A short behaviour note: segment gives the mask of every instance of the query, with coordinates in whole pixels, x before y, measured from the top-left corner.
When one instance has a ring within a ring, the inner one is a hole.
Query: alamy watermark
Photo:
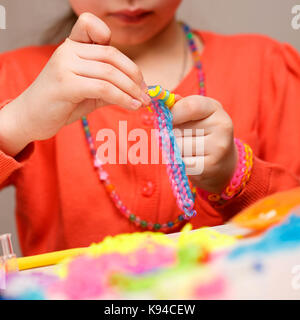
[[[104,164],[125,164],[129,163],[134,165],[139,164],[164,164],[169,163],[178,165],[182,164],[182,158],[186,168],[187,174],[192,175],[200,175],[204,169],[204,129],[174,129],[170,138],[164,139],[164,150],[170,150],[172,141],[169,139],[175,139],[178,150],[182,157],[175,157],[174,156],[168,157],[168,153],[160,152],[159,139],[160,132],[156,129],[151,129],[150,134],[144,128],[127,129],[127,121],[119,121],[118,132],[116,132],[112,129],[108,128],[103,128],[99,130],[96,136],[96,141],[101,143],[97,150],[97,158]],[[162,133],[167,136],[167,133]]]
[[[291,23],[292,28],[295,30],[300,30],[300,5],[296,5],[292,7],[292,11],[293,17]]]
[[[291,272],[293,276],[292,278],[291,285],[294,290],[300,290],[300,265],[296,265],[292,268]]]
[[[2,5],[0,5],[0,31],[2,28],[2,30],[6,29],[6,10],[4,6]]]

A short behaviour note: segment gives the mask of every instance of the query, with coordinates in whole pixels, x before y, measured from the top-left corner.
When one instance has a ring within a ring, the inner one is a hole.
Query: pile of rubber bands
[[[243,244],[238,237],[222,234],[209,228],[204,228],[191,232],[191,224],[186,224],[177,241],[161,233],[149,232],[126,234],[105,238],[103,242],[91,245],[85,253],[72,258],[68,258],[61,263],[50,273],[46,271],[40,272],[19,272],[8,274],[6,281],[6,288],[2,293],[2,299],[142,299],[216,299],[257,298],[261,297],[278,298],[286,297],[297,298],[299,292],[286,285],[290,280],[291,265],[297,265],[300,249],[300,211],[293,210],[281,224],[273,227],[260,237],[247,243]],[[279,282],[277,274],[282,274]],[[299,285],[295,280],[294,286]]]
[[[194,233],[190,233],[191,225],[187,223],[177,242],[164,234],[151,232],[124,234],[105,238],[103,242],[91,245],[86,253],[73,258],[68,258],[58,265],[53,273],[42,272],[20,273],[10,274],[7,280],[7,287],[4,293],[4,299],[126,299],[155,298],[159,299],[180,298],[193,298],[202,299],[205,295],[212,298],[219,298],[224,295],[225,287],[225,281],[221,275],[216,275],[209,267],[209,262],[214,260],[213,251],[226,248],[233,245],[237,240],[233,237],[221,234],[208,228],[204,228]]]

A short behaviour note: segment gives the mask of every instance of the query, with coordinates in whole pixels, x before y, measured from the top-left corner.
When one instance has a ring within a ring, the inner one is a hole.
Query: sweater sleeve
[[[30,156],[33,151],[34,144],[30,144],[21,152],[15,157],[12,157],[6,154],[0,149],[0,189],[4,188],[4,187],[14,183],[14,178],[16,177],[18,169],[20,169],[26,161]],[[15,97],[14,94],[15,85],[12,78],[14,78],[11,73],[8,65],[5,61],[4,55],[0,55],[0,110]]]
[[[224,205],[217,208],[209,208],[209,211],[220,214],[223,222],[229,219],[240,211],[262,198],[273,193],[289,189],[300,186],[300,155],[299,151],[300,135],[300,56],[298,52],[288,44],[281,44],[275,41],[265,51],[264,66],[261,75],[260,112],[258,115],[258,124],[259,150],[254,157],[253,168],[250,179],[242,192],[237,196],[230,200]],[[201,204],[201,200],[196,200],[196,209]]]

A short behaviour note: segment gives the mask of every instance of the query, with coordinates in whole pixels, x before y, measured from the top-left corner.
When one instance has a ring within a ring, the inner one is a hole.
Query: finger
[[[210,98],[199,96],[192,96],[181,99],[172,107],[173,120],[173,124],[176,125],[191,121],[202,120],[212,115],[217,109],[217,105],[216,101]]]
[[[198,176],[202,174],[204,170],[205,157],[203,156],[198,156],[196,157],[184,157],[183,160],[185,164],[186,170],[187,175],[193,176],[196,175]]]
[[[197,136],[202,135],[206,136],[213,135],[218,135],[222,136],[227,135],[232,136],[233,127],[231,118],[228,115],[223,109],[219,109],[218,111],[214,112],[211,116],[199,121],[191,121],[174,126],[174,136]]]
[[[81,98],[83,102],[84,99],[98,99],[101,103],[102,106],[112,104],[121,106],[128,109],[135,110],[141,107],[142,103],[135,99],[112,84],[106,81],[78,76],[78,84],[77,86],[78,90],[78,94]]]
[[[81,59],[92,60],[107,63],[112,65],[124,73],[129,77],[135,82],[141,86],[144,92],[148,91],[144,79],[142,73],[137,65],[130,59],[125,55],[115,48],[111,46],[104,46],[92,44],[83,44],[74,42],[73,47],[74,45],[76,53]]]
[[[176,141],[182,156],[185,157],[199,156],[203,156],[207,154],[208,152],[209,151],[205,149],[205,141],[204,136],[200,136],[196,137],[176,137]]]
[[[84,43],[95,43],[104,45],[109,44],[111,37],[111,32],[107,25],[100,19],[94,15],[90,13],[83,13],[78,19],[73,28],[69,37],[71,40]]]
[[[193,137],[200,136],[205,136],[209,134],[210,132],[210,127],[206,128],[206,126],[203,126],[201,121],[192,121],[178,125],[174,127],[173,132],[176,137],[190,137],[195,136]]]
[[[133,97],[134,98],[139,100],[145,105],[149,105],[151,101],[150,97],[132,80],[126,75],[112,65],[101,62],[80,59],[80,63],[76,63],[76,74],[86,77],[107,81]]]

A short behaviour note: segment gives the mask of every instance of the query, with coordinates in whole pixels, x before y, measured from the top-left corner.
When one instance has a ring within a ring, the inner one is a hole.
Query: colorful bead
[[[171,228],[172,226],[173,228],[174,224],[173,222],[169,222],[168,221],[167,226]]]
[[[142,228],[146,228],[148,224],[147,221],[143,220],[142,220],[140,224]]]
[[[114,190],[115,188],[112,184],[108,184],[107,186],[106,184],[106,189],[110,192]]]
[[[102,181],[106,181],[108,177],[108,176],[107,172],[103,171],[100,171],[99,176],[100,180]],[[98,168],[100,167],[95,167]]]
[[[132,221],[135,221],[136,220],[136,216],[134,214],[130,214],[129,218],[131,222]]]
[[[188,32],[187,35],[188,39],[193,39],[193,34],[190,32]]]
[[[157,223],[155,224],[154,225],[154,230],[159,230],[161,227],[162,226],[158,223]]]

